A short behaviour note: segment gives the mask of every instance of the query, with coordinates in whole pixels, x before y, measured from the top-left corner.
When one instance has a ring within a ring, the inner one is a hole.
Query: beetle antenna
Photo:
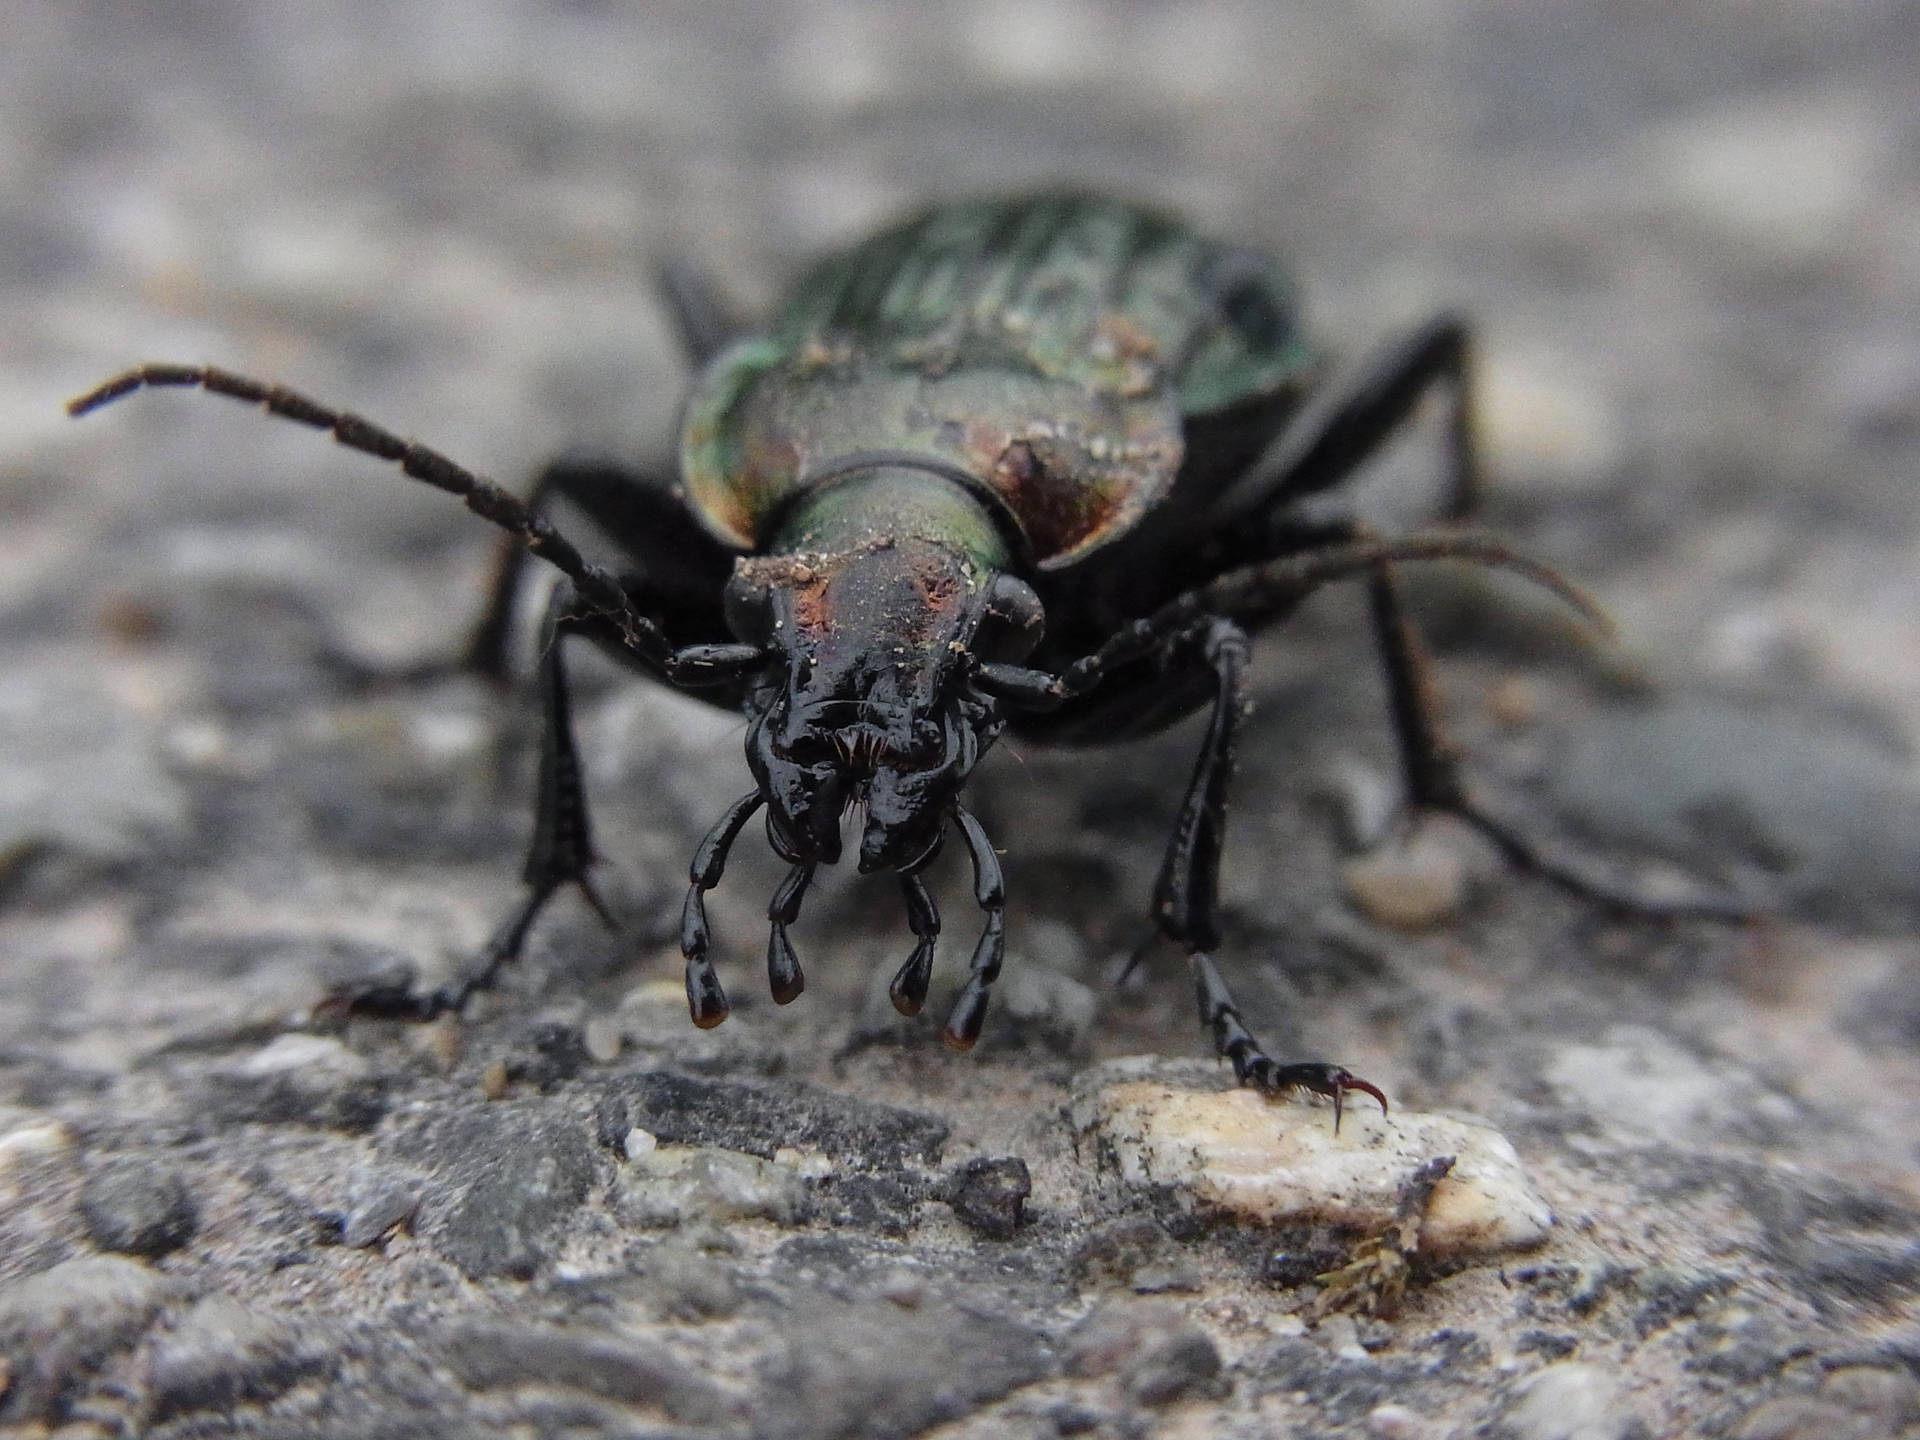
[[[66,404],[68,415],[79,418],[140,390],[150,388],[197,388],[261,407],[269,414],[330,433],[337,443],[396,465],[409,477],[459,497],[470,510],[516,537],[530,552],[549,562],[567,576],[594,612],[608,615],[620,628],[628,648],[657,665],[665,665],[672,648],[658,626],[636,609],[613,573],[589,561],[537,511],[501,487],[430,448],[402,438],[356,414],[331,408],[295,391],[208,366],[148,362],[112,377]]]
[[[1553,568],[1520,553],[1493,537],[1468,533],[1426,531],[1398,537],[1355,541],[1228,571],[1163,608],[1160,616],[1180,607],[1246,621],[1290,606],[1321,585],[1382,565],[1400,561],[1460,560],[1487,568],[1509,570],[1552,592],[1581,615],[1602,639],[1613,636],[1616,626],[1597,599]]]

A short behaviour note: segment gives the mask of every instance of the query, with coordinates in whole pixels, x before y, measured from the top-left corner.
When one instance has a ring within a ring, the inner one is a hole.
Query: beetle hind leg
[[[1657,893],[1526,833],[1525,829],[1489,811],[1464,782],[1456,753],[1445,737],[1440,718],[1439,698],[1425,644],[1405,613],[1391,568],[1383,561],[1369,578],[1369,601],[1373,630],[1386,678],[1390,713],[1408,805],[1455,814],[1494,843],[1509,861],[1591,901],[1618,910],[1661,918],[1693,917],[1734,920],[1751,919],[1758,908],[1743,896],[1697,888],[1681,893]]]

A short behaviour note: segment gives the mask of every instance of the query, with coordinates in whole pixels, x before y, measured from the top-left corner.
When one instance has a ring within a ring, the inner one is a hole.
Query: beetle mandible
[[[1154,209],[1071,192],[938,205],[827,260],[801,279],[764,332],[740,334],[703,284],[669,270],[666,295],[699,374],[684,414],[677,485],[601,460],[564,458],[546,469],[525,501],[432,450],[294,392],[203,365],[144,364],[70,402],[78,416],[147,386],[201,387],[310,426],[456,496],[511,537],[469,659],[496,674],[526,556],[543,558],[564,576],[546,611],[538,684],[545,724],[526,892],[471,975],[435,991],[356,996],[362,1007],[427,1017],[459,1006],[517,955],[543,905],[568,884],[599,906],[587,873],[595,858],[572,727],[562,641],[582,636],[647,676],[745,714],[750,789],[698,844],[680,926],[693,1023],[710,1028],[728,1016],[703,903],[745,824],[764,807],[767,842],[792,867],[769,905],[768,983],[779,1004],[800,995],[805,978],[788,935],[817,867],[840,859],[843,816],[860,810],[858,869],[896,875],[916,945],[890,986],[894,1006],[912,1016],[925,1005],[940,914],[921,876],[951,830],[965,842],[984,926],[942,1037],[962,1051],[976,1042],[1004,953],[1004,887],[993,845],[959,798],[972,769],[1005,728],[1043,742],[1094,743],[1148,734],[1205,709],[1207,730],[1154,890],[1153,922],[1188,953],[1202,1021],[1241,1084],[1328,1096],[1384,1094],[1336,1063],[1271,1059],[1249,1031],[1212,957],[1220,942],[1218,879],[1236,732],[1248,708],[1249,637],[1337,578],[1365,579],[1409,803],[1460,814],[1520,861],[1581,885],[1470,800],[1428,700],[1423,649],[1400,606],[1395,563],[1446,557],[1519,571],[1603,624],[1591,603],[1556,573],[1492,540],[1448,529],[1380,539],[1355,522],[1307,516],[1300,503],[1343,482],[1395,434],[1430,391],[1448,398],[1446,519],[1468,512],[1476,491],[1467,325],[1442,314],[1386,346],[1343,383],[1327,383],[1321,352],[1300,327],[1289,277],[1266,255],[1210,240]],[[588,561],[544,514],[562,496],[622,544],[633,568],[618,574]]]

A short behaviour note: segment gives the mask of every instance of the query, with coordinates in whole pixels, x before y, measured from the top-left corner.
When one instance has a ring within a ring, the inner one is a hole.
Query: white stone
[[[360,1075],[369,1069],[369,1062],[340,1042],[330,1037],[299,1033],[287,1033],[277,1037],[234,1067],[239,1075],[258,1078],[295,1071],[324,1069],[343,1074]]]
[[[1383,1117],[1366,1097],[1350,1096],[1340,1133],[1335,1135],[1329,1107],[1268,1099],[1248,1089],[1198,1093],[1151,1080],[1123,1081],[1099,1088],[1076,1113],[1082,1129],[1127,1183],[1140,1187],[1167,1187],[1246,1219],[1269,1224],[1318,1221],[1372,1232],[1393,1217],[1402,1186],[1419,1166],[1438,1156],[1454,1156],[1456,1164],[1434,1191],[1420,1234],[1422,1252],[1461,1254],[1528,1246],[1542,1241],[1553,1222],[1552,1210],[1529,1184],[1511,1143],[1489,1124],[1467,1117],[1400,1111]]]
[[[21,1126],[0,1135],[0,1175],[23,1162],[72,1149],[74,1142],[73,1132],[60,1120],[47,1120]]]

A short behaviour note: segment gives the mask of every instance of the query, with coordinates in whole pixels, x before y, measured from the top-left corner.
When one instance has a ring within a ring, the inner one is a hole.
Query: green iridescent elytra
[[[1128,531],[1166,495],[1181,465],[1185,422],[1312,384],[1319,356],[1298,328],[1292,282],[1268,256],[1211,241],[1155,210],[1079,194],[1046,195],[940,205],[830,258],[800,279],[764,333],[736,342],[707,365],[687,405],[682,434],[683,481],[690,505],[718,538],[745,551],[765,548],[769,524],[791,498],[852,456],[906,452],[963,473],[1003,498],[1041,570],[1061,568]]]

